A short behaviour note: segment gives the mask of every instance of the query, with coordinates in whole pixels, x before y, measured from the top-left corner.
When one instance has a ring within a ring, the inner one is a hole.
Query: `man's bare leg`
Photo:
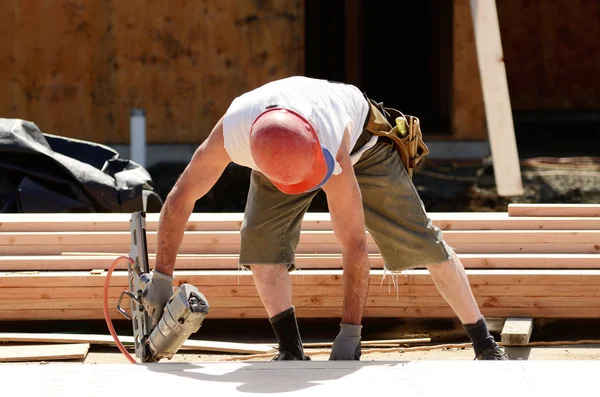
[[[452,249],[451,252],[451,259],[445,263],[428,266],[427,268],[439,292],[454,311],[462,323],[465,330],[472,341],[476,356],[478,356],[485,351],[493,351],[493,353],[488,354],[486,359],[497,359],[504,355],[490,334],[486,324],[472,292],[467,275],[462,264]],[[508,359],[507,355],[504,359]]]
[[[292,307],[292,291],[291,278],[288,271],[284,265],[253,265],[251,268],[254,282],[262,302],[269,317],[273,317],[282,312]]]
[[[302,343],[295,314],[295,310],[292,304],[292,289],[291,278],[285,265],[253,265],[251,268],[255,285],[269,318],[271,324],[278,341],[280,353],[277,359],[282,360],[296,360],[307,359],[304,355]]]
[[[481,319],[482,315],[473,294],[464,268],[455,253],[452,251],[451,259],[445,263],[428,266],[427,268],[439,292],[451,307],[463,324],[472,324]]]

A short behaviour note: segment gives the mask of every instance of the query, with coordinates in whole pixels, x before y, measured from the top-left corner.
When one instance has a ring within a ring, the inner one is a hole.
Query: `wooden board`
[[[98,345],[116,345],[111,335],[62,334],[34,333],[0,333],[0,342],[57,343],[84,343]],[[223,352],[249,354],[256,354],[272,352],[273,347],[265,345],[229,342],[188,339],[181,347],[182,350],[193,350],[217,352]],[[127,336],[119,336],[119,339],[124,346],[133,345],[133,337]]]
[[[444,240],[459,253],[600,253],[600,231],[587,230],[551,231],[530,231],[444,231]],[[19,232],[0,232],[0,255],[58,255],[70,252],[124,253],[129,251],[131,236],[129,232],[39,232],[35,233]],[[190,231],[185,233],[178,252],[182,254],[239,254],[240,233],[236,231]],[[333,254],[342,252],[333,230],[320,230],[318,231],[302,231],[296,253],[301,254]],[[148,252],[155,253],[157,232],[147,231]],[[367,233],[368,252],[376,255],[380,252],[373,236]]]
[[[154,395],[167,395],[173,392],[174,381],[180,390],[201,390],[205,396],[303,396],[354,395],[359,396],[383,394],[392,390],[403,390],[402,395],[432,397],[462,395],[466,384],[485,392],[485,397],[519,396],[526,397],[560,395],[584,396],[596,387],[596,375],[600,369],[600,363],[594,360],[576,361],[524,361],[478,362],[470,360],[409,361],[368,362],[315,360],[308,362],[219,362],[153,363],[142,365],[120,364],[51,364],[44,366],[7,365],[0,367],[0,376],[6,389],[18,389],[23,396],[68,397],[81,396],[83,389],[87,397],[100,397],[123,394],[124,379],[135,379],[140,385],[150,385]],[[490,375],[502,380],[502,387],[489,387]]]
[[[507,318],[501,333],[501,343],[506,346],[513,345],[524,345],[528,344],[533,330],[533,318]]]
[[[478,62],[482,86],[487,128],[493,161],[497,192],[501,196],[518,196],[524,194],[518,153],[514,131],[513,119],[505,67],[497,13],[495,1],[479,0],[470,0],[474,28]]]
[[[516,307],[484,307],[480,308],[485,317],[524,317],[558,319],[591,319],[600,317],[600,307]],[[72,320],[104,320],[103,311],[99,309],[20,309],[16,310],[0,310],[0,321],[34,321],[57,320],[61,321]],[[456,319],[456,315],[448,305],[441,307],[412,307],[404,308],[396,306],[392,307],[370,307],[365,309],[364,318],[386,318],[407,319],[412,318],[427,319]],[[230,309],[218,309],[211,312],[210,319],[269,319],[263,308],[232,308]],[[339,305],[335,307],[306,307],[298,308],[296,313],[298,318],[313,319],[319,318],[328,319],[339,319],[342,315],[342,309]],[[115,309],[109,309],[110,317],[115,321],[130,322]]]
[[[480,254],[457,254],[463,265],[466,269],[486,268],[509,269],[527,268],[532,269],[538,268],[573,269],[600,269],[600,254],[558,254],[554,253],[544,254],[539,253],[525,254],[494,254],[482,253]],[[36,271],[67,270],[87,270],[100,269],[107,270],[118,256],[128,254],[124,252],[117,254],[93,254],[79,253],[74,255],[0,256],[0,271]],[[176,269],[181,270],[199,270],[238,269],[238,255],[234,254],[215,255],[211,254],[181,254],[177,256]],[[343,266],[341,254],[318,255],[304,254],[297,254],[296,259],[296,265],[301,269],[339,269]],[[370,254],[371,268],[382,269],[384,264],[383,258],[378,254]],[[156,258],[154,254],[149,254],[150,267],[154,267]],[[116,269],[125,270],[127,265],[125,261],[120,261]]]
[[[571,286],[539,285],[496,285],[474,284],[471,287],[476,296],[484,298],[505,297],[537,297],[542,301],[548,297],[561,298],[566,301],[571,297],[600,299],[600,291],[596,285],[575,287]],[[50,288],[39,287],[25,288],[0,288],[0,300],[4,301],[3,306],[15,301],[25,300],[29,302],[38,301],[70,301],[87,300],[97,302],[104,297],[103,290],[99,288],[81,287],[74,286]],[[413,298],[411,299],[430,297],[441,298],[440,294],[434,285],[407,285],[400,287],[397,291],[384,283],[384,285],[372,285],[370,289],[370,297],[376,298],[393,296],[396,303],[396,297]],[[255,302],[259,295],[254,285],[236,286],[232,285],[198,286],[212,304],[214,299],[237,298],[242,300],[253,298]],[[293,293],[296,298],[314,299],[314,306],[320,305],[322,299],[331,297],[336,298],[341,297],[343,293],[343,285],[318,286],[302,285],[293,287]],[[109,287],[108,295],[110,302],[115,302],[124,288],[118,287]],[[127,297],[122,306],[127,306]]]
[[[600,286],[600,270],[595,269],[466,269],[471,284],[498,285],[553,285]],[[0,272],[0,288],[65,287],[103,287],[106,279],[106,272],[95,274],[83,271],[59,271],[35,272]],[[188,283],[201,286],[253,286],[254,282],[249,271],[221,270],[174,270],[175,284]],[[319,270],[310,269],[291,272],[292,286],[315,286],[342,285],[342,269]],[[397,285],[434,285],[427,270],[416,269],[404,271],[397,274],[394,281]],[[370,273],[370,285],[392,285],[392,276],[374,268]],[[127,286],[127,271],[114,271],[110,281],[110,286],[122,288]]]
[[[590,318],[600,314],[600,270],[466,270],[477,301],[486,316],[495,317],[579,318]],[[0,277],[0,319],[6,320],[27,319],[102,319],[102,299],[105,274],[91,274],[87,272],[43,272],[39,273],[4,273]],[[371,270],[369,295],[365,312],[365,317],[439,317],[452,318],[456,316],[437,291],[427,270],[406,271],[393,280],[389,275],[385,278],[382,270]],[[210,318],[265,318],[266,314],[250,273],[227,270],[212,271],[175,271],[176,283],[192,283],[206,293],[211,307]],[[292,279],[294,295],[293,302],[297,309],[298,316],[303,318],[340,317],[343,305],[341,270],[305,270],[293,273]],[[109,302],[112,319],[125,319],[114,309],[119,292],[126,287],[126,273],[118,270],[110,281]]]
[[[12,362],[35,361],[65,360],[78,359],[84,359],[87,355],[90,345],[87,343],[80,343],[76,344],[55,344],[45,345],[9,346],[0,346],[0,362]]]
[[[508,215],[512,217],[600,217],[600,204],[526,204],[510,203],[508,206]]]
[[[510,217],[507,212],[454,212],[450,213],[438,212],[433,212],[428,214],[434,225],[444,230],[600,230],[600,219],[585,217]],[[75,214],[28,214],[0,214],[0,232],[86,232],[90,231],[101,232],[129,231],[129,221],[132,214],[124,213],[111,213],[105,214],[97,213]],[[192,213],[186,225],[186,231],[239,231],[243,218],[243,213]],[[326,213],[307,213],[304,217],[302,223],[302,230],[332,230],[330,215]],[[148,213],[146,220],[147,230],[151,231],[156,230],[158,222],[158,213]]]

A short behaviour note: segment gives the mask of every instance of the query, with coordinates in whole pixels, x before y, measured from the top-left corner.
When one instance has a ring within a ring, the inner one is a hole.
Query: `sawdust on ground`
[[[508,347],[509,355],[512,360],[600,360],[600,345],[565,345],[563,346],[539,347]],[[463,349],[450,349],[426,351],[368,353],[361,356],[361,361],[395,361],[456,360],[473,360],[473,351],[470,347]],[[73,360],[42,362],[37,361],[33,362],[18,363],[24,365],[59,365],[63,363],[80,362],[86,364],[127,364],[128,362],[124,355],[117,351],[96,351],[92,348],[84,360]],[[170,363],[187,362],[194,363],[231,361],[233,357],[238,358],[234,362],[263,361],[269,361],[269,358],[257,358],[245,360],[243,355],[217,354],[191,353],[179,353],[170,360],[164,360],[160,363]],[[323,361],[329,359],[327,354],[311,355],[312,361]],[[17,363],[9,363],[13,366]],[[318,350],[307,350],[309,352]]]

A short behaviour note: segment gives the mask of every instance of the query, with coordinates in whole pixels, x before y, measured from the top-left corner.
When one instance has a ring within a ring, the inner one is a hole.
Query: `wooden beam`
[[[529,343],[533,328],[533,318],[508,318],[505,323],[504,327],[501,334],[501,341],[503,345],[525,345]]]
[[[526,204],[512,203],[508,205],[508,215],[511,217],[591,217],[600,217],[600,204]]]
[[[588,318],[600,315],[600,307],[596,305],[600,283],[600,270],[499,270],[495,269],[477,270],[468,269],[467,275],[478,304],[486,317],[577,318]],[[46,272],[42,273],[0,273],[0,320],[42,319],[103,319],[102,302],[105,274],[92,275],[88,272]],[[379,317],[454,318],[455,314],[438,292],[427,270],[414,270],[403,272],[394,280],[388,275],[386,280],[382,270],[371,270],[370,291],[364,317]],[[266,318],[267,314],[257,293],[250,273],[231,270],[211,271],[175,271],[176,284],[189,283],[200,286],[207,296],[211,305],[210,318]],[[305,270],[292,273],[292,282],[295,293],[293,300],[299,318],[335,318],[341,315],[343,306],[341,269],[333,270]],[[110,281],[108,297],[111,318],[125,320],[115,307],[118,296],[127,283],[126,271],[116,271]]]
[[[563,229],[572,230],[600,230],[600,219],[591,217],[544,217],[540,216],[524,217],[509,216],[508,212],[432,212],[427,214],[434,225],[444,230],[559,230]],[[76,214],[10,214],[0,214],[0,232],[100,232],[129,231],[129,220],[132,214],[120,213],[114,213],[102,214],[98,213]],[[243,213],[194,213],[189,217],[186,227],[186,231],[239,231],[243,220]],[[302,230],[332,230],[330,215],[326,213],[311,213],[305,214],[302,223]],[[158,223],[158,214],[151,213],[147,215],[146,223],[147,230],[156,231]]]
[[[471,285],[506,285],[517,284],[522,286],[555,285],[600,286],[600,269],[466,269]],[[43,287],[47,288],[64,287],[103,287],[107,273],[92,274],[88,271],[50,271],[48,272],[0,272],[0,288],[22,288]],[[181,270],[175,269],[174,274],[177,284],[185,282],[200,286],[223,285],[240,286],[244,285],[255,286],[250,271],[226,270]],[[370,283],[378,289],[381,285],[394,287],[392,283],[399,286],[414,285],[434,285],[428,271],[424,269],[408,270],[399,272],[393,281],[391,275],[380,269],[372,269],[370,273]],[[291,273],[291,280],[294,288],[303,285],[313,286],[342,285],[342,269],[310,269],[308,270],[296,270]],[[124,288],[128,286],[126,271],[114,271],[109,286]]]
[[[87,343],[80,343],[78,344],[61,344],[39,345],[15,346],[0,346],[0,362],[16,362],[39,361],[64,360],[85,359],[89,350],[90,345]]]
[[[486,317],[524,317],[558,319],[594,319],[600,317],[600,307],[541,307],[530,306],[526,307],[480,307],[482,314]],[[75,320],[104,320],[103,310],[94,308],[82,309],[53,309],[32,308],[28,309],[0,310],[0,321],[26,321],[56,320],[60,321]],[[366,307],[364,313],[364,318],[389,318],[406,319],[410,318],[433,319],[437,318],[456,319],[456,314],[449,306],[445,305],[440,307],[408,307],[404,308],[399,306],[375,307]],[[269,319],[264,308],[222,308],[211,311],[210,319]],[[301,307],[297,309],[297,317],[304,319],[333,319],[342,317],[342,306],[333,306],[331,307]],[[115,309],[109,307],[109,313],[113,321],[129,321]]]
[[[478,62],[481,78],[488,134],[492,155],[497,191],[500,196],[518,196],[523,194],[523,188],[511,107],[497,13],[496,2],[488,0],[470,0],[474,28]]]
[[[475,253],[599,253],[600,231],[590,230],[549,231],[527,230],[471,231],[444,231],[444,240],[460,254]],[[0,233],[0,255],[59,255],[65,252],[91,252],[104,253],[127,252],[130,247],[130,232],[40,232],[36,233],[17,232],[13,233]],[[239,254],[240,235],[239,231],[220,231],[216,232],[190,231],[185,233],[179,249],[180,254],[223,254],[232,255]],[[339,244],[332,229],[331,230],[302,231],[296,253],[301,254],[337,254],[341,253]],[[156,248],[157,232],[147,231],[148,252],[154,253]],[[380,254],[379,249],[373,237],[367,233],[368,250],[372,254]]]
[[[0,342],[7,342],[48,343],[82,343],[98,345],[106,345],[115,346],[116,344],[111,335],[83,334],[60,334],[38,333],[0,333]],[[189,339],[181,347],[182,350],[192,350],[235,353],[252,354],[268,353],[274,351],[273,347],[266,345],[229,342],[197,340]],[[119,339],[124,346],[133,345],[133,337],[127,336],[119,336]]]
[[[520,253],[498,254],[489,253],[469,254],[462,254],[457,254],[466,269],[482,268],[517,269],[521,268],[588,269],[600,268],[600,256],[596,254],[579,254],[536,253],[524,254]],[[82,252],[71,255],[67,253],[60,255],[34,255],[0,256],[0,270],[5,271],[51,271],[108,269],[116,258],[121,255],[127,255],[127,252],[108,254],[90,254]],[[181,270],[209,270],[226,269],[233,270],[238,269],[238,255],[234,254],[215,255],[211,254],[181,254],[177,256],[176,269]],[[296,254],[296,264],[301,269],[339,269],[343,266],[341,253],[324,255]],[[376,269],[382,269],[384,261],[380,254],[370,254],[371,268]],[[156,256],[150,253],[149,258],[150,267],[154,267]],[[127,266],[125,262],[118,264],[117,269],[124,270]]]

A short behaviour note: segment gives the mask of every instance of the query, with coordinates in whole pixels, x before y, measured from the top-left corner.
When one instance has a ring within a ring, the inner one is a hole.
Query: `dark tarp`
[[[19,119],[0,119],[0,213],[87,213],[92,212],[129,213],[141,210],[152,212],[159,212],[162,205],[160,197],[154,192],[150,174],[140,165],[130,160],[119,158],[118,152],[104,145],[43,133],[39,129],[33,122]]]

